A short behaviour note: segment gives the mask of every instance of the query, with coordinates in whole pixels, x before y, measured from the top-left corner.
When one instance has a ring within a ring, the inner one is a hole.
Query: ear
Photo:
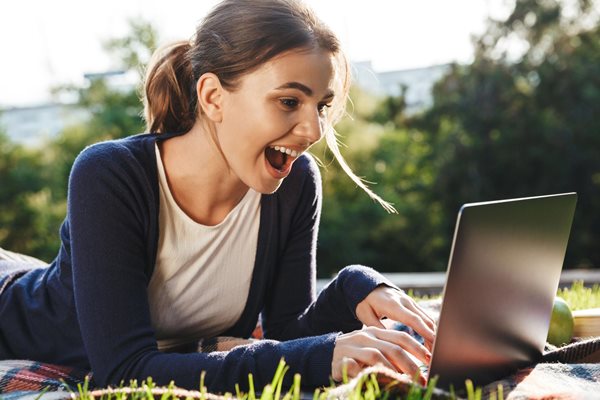
[[[218,123],[222,121],[223,101],[223,94],[224,88],[221,86],[219,78],[213,73],[204,73],[199,79],[196,86],[198,101],[200,108],[200,112],[205,114],[212,122]]]

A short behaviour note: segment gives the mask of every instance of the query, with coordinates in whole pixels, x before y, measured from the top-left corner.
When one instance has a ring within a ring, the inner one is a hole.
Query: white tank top
[[[159,242],[155,268],[149,284],[148,290],[151,318],[159,349],[165,350],[183,343],[220,334],[235,324],[240,317],[247,301],[255,260],[260,220],[260,206],[261,194],[251,189],[220,224],[213,226],[206,226],[193,221],[175,202],[169,188],[159,150],[156,145],[156,154],[159,177],[160,200],[159,217]]]

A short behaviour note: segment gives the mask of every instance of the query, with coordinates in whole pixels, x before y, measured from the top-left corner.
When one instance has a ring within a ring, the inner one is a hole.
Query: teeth
[[[274,146],[273,149],[292,156],[295,157],[297,157],[299,153],[297,151],[290,149],[287,148],[283,146]]]

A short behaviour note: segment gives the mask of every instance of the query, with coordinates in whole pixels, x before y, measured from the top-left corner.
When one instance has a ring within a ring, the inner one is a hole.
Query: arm
[[[155,255],[147,249],[154,247],[148,241],[157,239],[149,234],[149,221],[153,216],[153,197],[143,193],[152,193],[152,185],[138,160],[125,148],[117,144],[88,147],[78,158],[71,173],[68,202],[75,304],[83,340],[96,383],[103,386],[133,379],[142,380],[150,376],[159,384],[167,384],[172,380],[181,387],[197,390],[202,370],[207,372],[205,382],[210,391],[234,391],[234,383],[246,384],[248,373],[253,372],[257,386],[262,386],[270,380],[282,356],[293,371],[303,374],[303,383],[309,386],[326,385],[330,374],[335,335],[328,335],[283,343],[266,341],[224,352],[205,354],[165,354],[158,351],[151,323],[146,289],[149,279],[148,266],[153,264]]]
[[[290,227],[287,237],[281,239],[283,243],[274,281],[269,289],[263,316],[263,328],[266,337],[282,340],[322,334],[327,332],[342,331],[346,332],[362,328],[362,324],[356,317],[356,307],[365,297],[379,285],[394,286],[380,274],[370,268],[362,266],[351,266],[343,269],[333,281],[316,297],[315,293],[316,271],[316,247],[321,207],[321,181],[318,168],[312,159],[306,158],[297,161],[299,167],[295,172],[301,176],[291,177],[290,185],[282,195],[281,203],[285,206],[293,203],[294,209],[289,222]]]

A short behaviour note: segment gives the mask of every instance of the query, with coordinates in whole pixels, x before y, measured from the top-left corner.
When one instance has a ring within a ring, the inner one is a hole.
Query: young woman
[[[364,367],[378,363],[414,376],[419,370],[409,354],[427,363],[434,334],[434,322],[410,298],[372,269],[361,266],[346,267],[316,298],[315,291],[315,255],[321,204],[320,171],[306,151],[323,137],[352,178],[382,204],[386,204],[369,190],[349,171],[336,146],[332,124],[342,115],[349,85],[348,68],[335,35],[302,4],[292,0],[225,0],[200,23],[193,41],[176,43],[158,51],[147,71],[144,102],[149,133],[97,144],[85,149],[76,159],[70,176],[67,216],[60,230],[62,245],[56,259],[45,268],[5,261],[0,286],[0,358],[30,359],[92,370],[95,384],[102,386],[151,377],[160,385],[174,380],[179,387],[198,389],[201,372],[206,371],[205,384],[212,391],[231,391],[252,372],[257,385],[268,383],[282,357],[294,372],[300,373],[305,387],[328,385],[330,377],[340,381],[344,367],[352,377]],[[265,339],[224,352],[203,353],[196,351],[198,340],[222,335],[246,338],[250,336],[260,315]],[[384,316],[412,326],[425,340],[425,347],[405,333],[385,329],[381,321]]]

